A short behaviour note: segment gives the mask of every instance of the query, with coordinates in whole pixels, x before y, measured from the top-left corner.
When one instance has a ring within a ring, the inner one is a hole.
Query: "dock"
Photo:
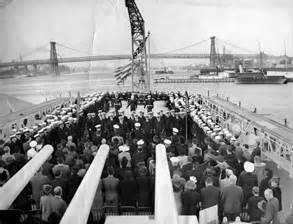
[[[234,82],[234,80],[233,78],[229,78],[213,79],[195,79],[184,78],[180,79],[154,79],[154,83],[230,83]]]

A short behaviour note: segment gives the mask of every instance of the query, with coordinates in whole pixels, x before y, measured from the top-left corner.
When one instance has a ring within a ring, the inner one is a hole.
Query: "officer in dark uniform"
[[[101,140],[103,139],[102,131],[101,128],[102,128],[101,124],[97,124],[95,127],[96,131],[91,137],[92,142],[93,140],[94,145],[98,146],[101,144]]]
[[[113,105],[115,109],[116,113],[116,115],[122,106],[121,100],[119,99],[118,94],[116,94],[113,100]]]
[[[145,119],[144,112],[142,111],[140,111],[138,116],[138,120],[141,125],[143,125],[145,121]]]
[[[142,129],[143,129],[145,134],[145,138],[146,142],[149,142],[147,143],[151,142],[151,141],[153,137],[153,127],[151,119],[150,121],[150,116],[147,114],[145,117],[145,121],[142,125]]]
[[[134,124],[135,128],[133,132],[131,134],[132,139],[138,139],[136,140],[143,139],[144,139],[145,135],[144,137],[144,132],[142,128],[141,129],[141,124],[137,122],[137,123]]]
[[[127,109],[130,105],[130,111],[136,111],[137,105],[138,103],[136,98],[134,94],[132,94],[130,99],[129,100],[127,107]]]
[[[148,96],[145,102],[144,108],[147,108],[147,112],[153,111],[152,110],[154,106],[154,101],[151,96],[152,95],[148,95]]]
[[[164,120],[165,129],[167,137],[168,135],[169,137],[172,133],[172,126],[173,128],[172,123],[172,119],[170,113],[170,111],[167,111],[165,115],[163,120]]]
[[[129,129],[127,121],[125,121],[123,116],[121,114],[119,117],[119,122],[117,124],[119,125],[121,132],[121,136],[125,139],[126,139],[128,132],[129,134]]]
[[[156,116],[156,118],[154,122],[154,126],[155,134],[160,137],[161,137],[165,134],[164,123],[162,119],[161,120],[161,116],[160,113],[157,113]]]

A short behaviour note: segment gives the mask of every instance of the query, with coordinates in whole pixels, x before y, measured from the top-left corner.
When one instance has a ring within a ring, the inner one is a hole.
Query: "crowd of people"
[[[165,144],[178,215],[194,215],[199,216],[199,211],[218,205],[218,218],[223,222],[229,222],[239,218],[244,221],[278,224],[278,212],[282,210],[282,198],[278,178],[274,177],[271,169],[265,168],[263,175],[258,175],[256,165],[260,159],[261,153],[260,143],[256,144],[252,154],[245,153],[245,149],[237,140],[237,136],[228,130],[221,127],[206,109],[200,96],[188,96],[188,94],[175,94],[153,93],[148,95],[128,93],[106,93],[102,95],[94,93],[76,101],[69,107],[58,107],[36,128],[25,128],[12,135],[9,140],[0,142],[0,189],[25,163],[33,158],[44,145],[49,144],[54,147],[54,152],[35,175],[13,203],[12,209],[25,211],[40,210],[42,223],[58,223],[75,193],[100,146],[106,144],[110,146],[110,150],[94,200],[89,218],[89,223],[103,222],[105,209],[110,208],[116,210],[118,214],[124,208],[130,208],[154,210],[155,184],[156,145],[160,143]],[[160,111],[154,112],[154,102],[160,100],[165,101],[167,108],[166,112]],[[292,213],[287,219],[287,224],[292,223]],[[125,113],[129,107],[130,113],[129,117]],[[27,216],[27,224],[33,221]]]

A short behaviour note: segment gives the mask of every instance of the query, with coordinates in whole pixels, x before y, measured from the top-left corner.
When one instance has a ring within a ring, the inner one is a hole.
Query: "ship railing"
[[[52,146],[50,145],[46,145],[30,160],[13,176],[0,188],[0,210],[6,210],[11,206],[13,202],[34,175],[40,168],[43,164],[50,156],[53,152],[54,150]],[[103,97],[105,93],[101,93],[103,94],[99,94],[99,96],[96,100],[96,101],[100,101]],[[84,110],[91,104],[87,104],[89,105],[83,107],[83,111]]]
[[[236,124],[240,126],[240,135],[238,139],[239,143],[246,144],[241,140],[247,133],[254,135],[257,129],[257,136],[261,144],[262,152],[262,156],[264,160],[268,158],[277,164],[278,168],[282,168],[288,172],[291,178],[293,175],[293,145],[280,136],[280,134],[272,131],[251,121],[244,117],[230,111],[226,112],[226,116],[228,112],[233,115],[224,117],[221,111],[225,111],[225,109],[217,105],[217,110],[215,110],[214,103],[209,101],[208,97],[205,101],[205,105],[211,112],[213,118],[218,117],[221,125],[224,129],[225,128],[231,129],[232,126]],[[252,151],[252,148],[256,146],[252,145],[249,151]]]
[[[282,168],[288,172],[291,178],[292,176],[293,178],[293,146],[279,138],[276,137],[267,132],[263,132],[265,133],[262,133],[261,143],[262,155],[271,160],[275,162],[278,168]]]

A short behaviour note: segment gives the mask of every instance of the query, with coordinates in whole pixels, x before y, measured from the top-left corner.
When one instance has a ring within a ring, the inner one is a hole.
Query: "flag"
[[[130,76],[132,72],[132,62],[128,63],[127,65],[118,67],[114,72],[114,76],[117,82],[117,84],[120,84],[126,80],[128,76]],[[135,63],[133,66],[133,70],[135,70],[138,65],[138,63]]]

